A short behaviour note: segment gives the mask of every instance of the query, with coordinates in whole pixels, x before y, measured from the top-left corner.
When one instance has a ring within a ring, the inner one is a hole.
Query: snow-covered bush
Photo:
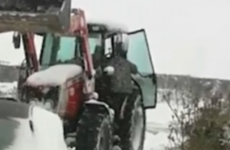
[[[169,150],[175,149],[178,150],[217,150],[230,149],[230,94],[223,93],[220,87],[220,83],[217,81],[213,87],[208,89],[204,90],[206,92],[202,95],[207,95],[212,98],[202,97],[196,97],[196,93],[194,93],[193,89],[189,90],[188,89],[182,90],[176,90],[166,91],[163,94],[162,98],[168,105],[172,111],[174,115],[172,116],[173,120],[169,126],[170,130],[169,138],[170,144],[166,149]]]

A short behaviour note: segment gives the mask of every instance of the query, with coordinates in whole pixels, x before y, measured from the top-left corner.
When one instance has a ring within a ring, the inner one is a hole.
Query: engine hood
[[[37,72],[36,72],[27,78],[26,85],[33,86],[33,87],[42,86],[57,86],[61,85],[67,81],[67,80],[76,76],[82,73],[83,70],[82,67],[74,64],[58,64],[60,65],[55,65],[48,68],[44,70]]]

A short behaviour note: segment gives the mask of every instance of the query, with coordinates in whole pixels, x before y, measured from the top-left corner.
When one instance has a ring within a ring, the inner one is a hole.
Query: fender
[[[85,105],[86,109],[91,110],[96,110],[98,113],[98,111],[103,113],[107,113],[110,117],[112,122],[114,119],[114,115],[115,113],[113,109],[109,107],[109,105],[104,102],[98,100],[94,100],[92,99],[87,101],[86,100]]]

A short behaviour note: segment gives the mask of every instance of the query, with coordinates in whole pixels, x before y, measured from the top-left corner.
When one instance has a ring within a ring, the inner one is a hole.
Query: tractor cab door
[[[139,84],[142,93],[144,106],[146,108],[154,108],[156,107],[157,97],[157,86],[156,73],[155,75],[152,59],[149,48],[147,39],[146,34],[144,28],[140,30],[134,31],[129,33],[129,47],[127,56],[128,60],[135,64],[137,66],[139,73],[137,74],[132,74],[132,78]]]

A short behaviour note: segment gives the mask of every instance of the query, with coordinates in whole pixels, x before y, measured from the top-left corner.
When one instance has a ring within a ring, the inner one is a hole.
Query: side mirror
[[[13,41],[14,47],[15,49],[19,49],[20,47],[21,42],[21,38],[20,33],[16,32],[14,32],[13,37]]]

